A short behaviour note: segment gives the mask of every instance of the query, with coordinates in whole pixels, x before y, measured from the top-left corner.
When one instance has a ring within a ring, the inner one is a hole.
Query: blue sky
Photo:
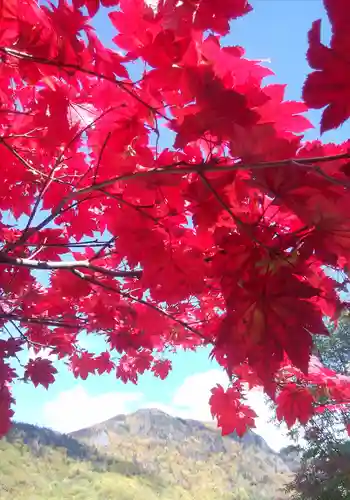
[[[180,352],[173,356],[173,370],[165,381],[161,381],[149,374],[142,376],[137,386],[130,384],[125,385],[116,379],[113,374],[98,377],[90,376],[86,381],[76,380],[63,365],[56,379],[56,383],[47,390],[26,384],[18,384],[12,389],[17,400],[15,418],[22,421],[48,426],[61,431],[68,431],[77,429],[111,417],[118,413],[133,411],[137,408],[155,406],[175,415],[209,420],[208,398],[210,389],[218,382],[226,384],[226,378],[217,365],[208,360],[209,349],[202,349],[196,353],[190,352]],[[313,20],[320,18],[326,19],[321,0],[256,0],[251,2],[255,10],[251,14],[233,23],[231,33],[226,43],[245,47],[248,58],[270,60],[266,63],[276,74],[269,81],[287,84],[286,97],[290,99],[299,99],[303,82],[309,70],[305,57],[307,45],[307,32]],[[260,393],[251,395],[251,402],[260,416],[257,430],[273,448],[277,449],[286,442],[280,432],[267,422],[269,415]],[[104,14],[99,13],[94,20],[95,27],[105,43],[109,43],[114,34],[113,28]],[[339,131],[326,133],[323,140],[338,142],[350,137],[349,124],[345,124]],[[103,344],[96,336],[81,340],[89,350],[103,351]],[[312,112],[308,115],[316,125],[321,113]],[[329,27],[325,19],[323,35],[326,41],[329,36]],[[318,137],[318,127],[306,135],[310,139]]]

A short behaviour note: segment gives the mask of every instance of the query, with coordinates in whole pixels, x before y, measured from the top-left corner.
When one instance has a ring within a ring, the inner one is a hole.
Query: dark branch
[[[30,317],[18,315],[10,313],[2,313],[0,316],[0,320],[3,319],[9,321],[17,321],[23,323],[28,323],[39,324],[49,326],[53,326],[62,327],[70,329],[81,329],[83,326],[83,324],[75,323],[68,323],[64,321],[47,319],[47,318],[34,317]]]

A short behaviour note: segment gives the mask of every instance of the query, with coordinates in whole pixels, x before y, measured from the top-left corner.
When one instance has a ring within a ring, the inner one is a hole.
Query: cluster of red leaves
[[[315,21],[309,33],[309,49],[307,55],[310,66],[316,70],[307,77],[303,91],[303,97],[307,105],[312,108],[320,109],[325,107],[321,122],[321,131],[326,131],[339,126],[350,117],[350,62],[349,58],[350,44],[350,12],[347,0],[323,0],[332,26],[332,35],[330,47],[325,46],[321,41],[321,20]]]
[[[246,432],[248,428],[255,428],[255,423],[254,419],[257,415],[253,410],[242,402],[242,388],[240,384],[236,382],[232,387],[230,387],[225,391],[221,385],[219,385],[212,389],[212,395],[209,401],[212,411],[212,416],[216,417],[218,424],[222,429],[222,434],[225,435],[235,432],[238,436],[242,437]]]
[[[323,322],[325,315],[335,320],[344,305],[338,296],[340,282],[324,274],[327,268],[341,272],[345,288],[350,257],[349,176],[350,142],[339,145],[302,141],[302,133],[312,125],[302,114],[308,109],[305,103],[284,101],[284,85],[264,85],[264,78],[272,72],[257,61],[247,60],[241,47],[224,45],[221,37],[229,32],[230,21],[252,10],[246,0],[145,1],[141,0],[78,0],[41,5],[32,0],[2,0],[0,16],[0,145],[2,182],[0,188],[0,320],[4,333],[0,378],[0,434],[7,431],[12,414],[9,384],[18,377],[9,364],[16,353],[25,380],[48,387],[57,373],[51,361],[40,358],[22,362],[26,348],[45,349],[67,363],[75,377],[85,378],[91,373],[115,373],[119,380],[137,382],[138,375],[150,370],[163,380],[172,367],[165,352],[211,344],[213,356],[230,375],[263,388],[278,403],[278,414],[292,424],[297,419],[304,423],[312,414],[317,400],[303,384],[277,377],[290,365],[307,376],[314,335],[328,333]],[[344,0],[325,2],[335,30],[330,50],[319,44],[317,23],[310,34],[309,63],[318,70],[305,84],[305,99],[310,106],[328,106],[322,128],[340,124],[340,105],[337,78],[347,78],[331,61],[347,50],[350,20]],[[254,423],[254,413],[242,401],[238,383],[227,390],[215,389],[211,399],[212,411],[225,433],[235,430],[240,434]],[[101,6],[118,6],[108,15],[116,30],[117,51],[104,46],[95,33],[90,19]],[[108,350],[97,356],[79,345],[79,333],[98,334],[106,340]],[[336,405],[348,401],[348,383],[333,377]],[[327,375],[320,371],[320,382],[329,388]],[[163,147],[169,136],[174,138],[173,147]]]
[[[289,429],[298,421],[304,425],[317,413],[322,413],[326,410],[336,411],[348,409],[350,404],[350,377],[339,374],[323,366],[316,356],[311,355],[307,374],[298,369],[294,366],[286,363],[276,374],[274,384],[273,399],[276,405],[276,415],[278,420],[286,422]],[[213,416],[217,418],[218,424],[222,429],[223,434],[228,434],[234,432],[241,436],[246,432],[247,428],[255,428],[255,414],[253,410],[244,404],[248,390],[256,386],[261,386],[261,382],[251,370],[248,365],[242,365],[236,372],[237,378],[226,391],[220,385],[213,389],[210,404]]]
[[[298,419],[301,424],[306,424],[310,418],[317,413],[323,413],[326,409],[331,410],[338,410],[348,407],[350,403],[350,377],[338,374],[332,370],[324,367],[320,362],[317,357],[312,356],[310,360],[308,374],[306,375],[292,366],[285,366],[278,375],[277,379],[279,386],[279,393],[276,399],[277,409],[277,416],[279,420],[285,420],[289,428],[293,426]]]

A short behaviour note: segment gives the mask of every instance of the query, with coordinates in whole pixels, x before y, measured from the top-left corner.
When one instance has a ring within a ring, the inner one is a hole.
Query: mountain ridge
[[[149,416],[160,417],[169,421],[175,421],[180,422],[184,426],[190,426],[191,430],[202,429],[204,428],[216,434],[220,433],[220,430],[215,426],[214,422],[207,422],[189,418],[185,419],[181,417],[173,416],[157,408],[143,408],[132,412],[119,414],[106,420],[78,430],[68,433],[68,435],[78,438],[87,432],[88,434],[93,429],[98,429],[107,426],[123,419],[127,421],[131,418],[142,416]],[[253,431],[248,430],[246,434],[241,438],[234,434],[229,435],[230,438],[237,440],[245,446],[253,444],[263,448],[276,455],[280,454],[273,450],[266,442],[263,438]],[[164,434],[164,439],[168,439],[171,437],[168,430]],[[174,436],[175,440],[184,436]],[[131,432],[133,433],[135,427],[131,427]],[[159,426],[159,419],[157,423]]]
[[[216,470],[222,486],[222,493],[229,491],[238,483],[243,484],[244,489],[251,489],[254,494],[261,490],[257,498],[270,500],[271,488],[275,494],[288,479],[291,473],[290,467],[282,457],[268,446],[264,439],[250,430],[241,438],[234,434],[222,436],[220,431],[212,425],[196,420],[170,416],[159,409],[139,409],[132,414],[121,414],[93,426],[69,434],[81,441],[105,451],[113,456],[119,456],[121,449],[123,457],[145,468],[149,473],[166,477],[168,482],[179,483],[191,490],[195,485],[195,475],[209,464]],[[171,456],[177,464],[177,469],[167,458]],[[269,487],[265,484],[269,477],[273,478]],[[187,473],[180,469],[182,464],[186,465]],[[217,487],[212,477],[211,488]]]
[[[250,431],[242,438],[232,435],[223,437],[213,424],[171,416],[157,409],[142,409],[130,414],[121,414],[100,423],[66,434],[18,422],[8,436],[0,441],[0,483],[8,486],[8,493],[0,492],[0,498],[6,500],[63,500],[67,498],[77,500],[116,500],[217,500],[281,500],[289,497],[282,490],[292,477],[291,468],[281,456],[270,448],[263,438]],[[21,469],[26,471],[18,485],[17,478]]]

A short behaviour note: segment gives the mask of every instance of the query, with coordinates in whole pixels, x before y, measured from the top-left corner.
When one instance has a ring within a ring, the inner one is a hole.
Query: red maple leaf
[[[88,352],[84,351],[79,354],[74,354],[70,359],[70,367],[73,373],[73,375],[77,378],[79,377],[85,381],[89,374],[94,374],[99,366],[101,370],[101,362],[104,367],[104,359],[96,362],[96,359],[93,354]]]
[[[241,394],[236,388],[232,387],[229,388],[225,391],[221,385],[217,385],[211,392],[212,394],[209,401],[211,409],[212,416],[217,418],[218,426],[222,428],[222,434],[225,435],[236,432],[239,437],[244,435],[248,428],[252,428],[255,427],[255,421],[256,413],[246,405],[242,404],[240,401]]]
[[[165,360],[159,359],[161,360],[155,360],[152,367],[152,371],[155,375],[156,376],[162,380],[164,380],[168,375],[172,367],[172,364],[170,360]]]
[[[289,428],[293,426],[296,421],[299,420],[301,424],[306,424],[315,411],[313,404],[314,404],[314,398],[310,391],[306,388],[300,387],[293,383],[288,383],[279,394],[276,400],[277,408],[276,413],[278,420],[285,420]]]
[[[210,0],[200,0],[198,8],[195,15],[194,26],[203,31],[210,29],[221,34],[226,34],[229,30],[229,21],[235,19],[248,13],[252,10],[252,8],[247,0],[223,0],[215,4]]]
[[[14,338],[10,338],[6,340],[0,339],[0,357],[12,357],[16,355],[22,349],[23,345],[23,340],[21,339]]]
[[[76,8],[80,8],[85,6],[87,9],[90,17],[92,17],[96,14],[100,7],[100,5],[104,7],[111,7],[116,6],[119,4],[119,0],[73,0],[73,4]]]
[[[307,55],[309,63],[316,71],[312,72],[307,78],[303,90],[303,99],[309,107],[318,109],[326,107],[323,113],[321,123],[321,132],[339,127],[342,123],[350,117],[350,64],[348,60],[348,53],[350,46],[350,20],[344,0],[334,0],[325,2],[333,30],[333,34],[330,47],[325,46],[321,41],[321,20],[315,21],[309,33],[309,49]]]
[[[179,148],[183,148],[189,143],[198,139],[208,133],[215,137],[228,138],[232,136],[232,129],[234,125],[239,125],[243,127],[250,127],[259,121],[259,115],[255,110],[251,109],[245,96],[241,93],[234,89],[226,89],[221,80],[215,77],[212,69],[204,66],[193,70],[188,71],[188,78],[192,92],[196,95],[196,104],[188,106],[184,109],[180,110],[176,110],[177,118],[172,127],[177,133],[177,137],[175,141],[175,147]]]
[[[57,372],[56,368],[55,368],[50,360],[39,357],[31,360],[27,363],[24,375],[24,379],[30,379],[35,387],[42,384],[47,390],[49,385],[56,381],[54,376]]]
[[[256,386],[261,386],[262,384],[261,380],[259,378],[252,368],[246,363],[244,363],[234,368],[234,372],[237,377],[245,383],[247,384],[249,389],[251,389]]]
[[[98,374],[109,373],[113,370],[115,366],[108,352],[102,352],[100,355],[95,358],[95,364]]]

